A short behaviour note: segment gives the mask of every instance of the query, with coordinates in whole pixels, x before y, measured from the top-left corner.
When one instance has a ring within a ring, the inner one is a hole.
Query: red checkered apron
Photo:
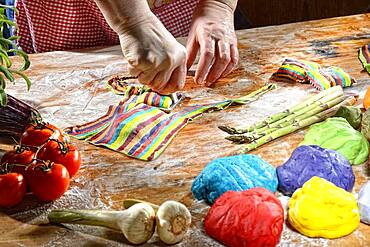
[[[76,49],[95,46],[119,44],[119,40],[117,34],[109,27],[102,14],[93,0],[17,0],[16,5],[19,11],[16,21],[19,27],[19,34],[22,38],[20,39],[19,44],[27,53],[44,52],[48,51]],[[193,11],[199,0],[174,0],[170,3],[164,4],[155,8],[156,4],[151,3],[153,13],[158,17],[165,26],[175,37],[186,36],[189,30]]]

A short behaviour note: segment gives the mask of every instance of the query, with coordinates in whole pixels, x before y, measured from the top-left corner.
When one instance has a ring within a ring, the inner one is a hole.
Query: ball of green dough
[[[369,144],[365,137],[361,133],[356,130],[348,123],[346,119],[339,117],[332,117],[334,118],[329,118],[324,121],[320,123],[315,124],[310,127],[304,138],[304,141],[299,145],[317,145],[321,147],[338,151],[340,153],[349,160],[350,163],[356,165],[361,164],[368,159],[369,148]]]
[[[341,117],[346,119],[353,128],[358,129],[360,126],[361,125],[362,113],[361,109],[353,106],[341,106],[337,112],[335,116],[336,117]]]

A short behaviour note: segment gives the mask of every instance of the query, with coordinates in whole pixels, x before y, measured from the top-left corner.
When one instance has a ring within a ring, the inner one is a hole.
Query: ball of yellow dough
[[[352,194],[324,179],[315,176],[306,182],[303,187],[295,191],[289,203],[289,208],[288,215],[290,224],[299,232],[309,237],[338,238],[349,234],[355,230],[359,225],[360,221],[359,209],[355,198]]]

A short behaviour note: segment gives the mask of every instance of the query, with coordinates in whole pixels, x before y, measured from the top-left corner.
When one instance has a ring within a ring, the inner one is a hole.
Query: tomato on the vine
[[[45,143],[48,139],[52,137],[61,141],[63,140],[63,136],[61,130],[59,129],[55,126],[51,124],[47,123],[39,123],[35,125],[30,125],[21,136],[20,142],[22,145],[35,146],[39,146]]]
[[[77,173],[80,167],[81,163],[81,157],[80,153],[74,145],[67,143],[60,142],[55,140],[51,140],[42,148],[41,148],[37,156],[38,159],[45,160],[49,160],[56,163],[61,164],[66,167],[68,171],[71,178]]]
[[[0,175],[0,207],[9,207],[14,206],[20,203],[23,199],[26,192],[26,184],[24,178],[22,174],[14,173],[8,173]]]
[[[14,150],[9,151],[5,153],[1,159],[1,164],[7,164],[11,165],[9,167],[12,172],[23,174],[21,175],[26,176],[26,171],[25,169],[27,165],[31,164],[34,158],[35,154],[36,153],[27,148],[16,146]]]
[[[27,179],[31,192],[39,199],[45,201],[52,201],[57,199],[61,197],[67,190],[69,186],[70,181],[70,177],[67,169],[63,165],[47,161],[39,161],[33,166],[32,166]]]

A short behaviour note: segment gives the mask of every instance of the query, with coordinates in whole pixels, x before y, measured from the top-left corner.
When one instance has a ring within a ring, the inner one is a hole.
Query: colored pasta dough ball
[[[358,204],[360,211],[360,215],[361,221],[367,224],[370,224],[370,182],[367,182],[361,189],[359,193]]]
[[[210,209],[205,219],[204,226],[207,234],[221,242],[227,246],[235,246],[242,247],[251,246],[255,247],[262,246],[275,246],[279,242],[283,227],[284,217],[284,211],[280,202],[274,194],[263,188],[253,188],[246,191],[239,192],[229,191],[225,193],[217,199]]]
[[[288,161],[276,169],[279,182],[278,189],[286,195],[291,195],[307,181],[314,176],[317,176],[323,178],[348,191],[351,191],[354,185],[355,177],[350,164],[346,158],[336,151],[322,148],[320,146],[301,146],[295,149]]]
[[[368,142],[364,136],[359,132],[354,129],[344,118],[338,117],[332,117],[334,118],[329,118],[323,122],[312,125],[309,129],[304,138],[304,141],[299,145],[317,145],[321,147],[338,151],[340,153],[349,160],[350,163],[356,165],[360,164],[364,162],[368,159],[368,152],[369,146]]]
[[[241,191],[256,187],[263,187],[273,192],[276,191],[278,182],[275,168],[257,156],[245,154],[247,155],[240,155],[220,158],[212,161],[208,164],[194,181],[192,185],[192,192],[196,199],[200,200],[205,199],[211,204],[220,196],[227,191],[231,190],[234,191]]]
[[[362,118],[362,113],[361,109],[353,106],[341,106],[335,115],[335,117],[340,117],[345,118],[348,122],[354,129],[358,129],[360,127]]]
[[[336,186],[332,183],[324,179],[317,177],[313,177],[304,184],[302,188],[298,189],[293,195],[289,203],[289,208],[288,215],[290,224],[299,232],[309,237],[338,238],[350,234],[359,226],[360,220],[359,210],[354,195]]]

